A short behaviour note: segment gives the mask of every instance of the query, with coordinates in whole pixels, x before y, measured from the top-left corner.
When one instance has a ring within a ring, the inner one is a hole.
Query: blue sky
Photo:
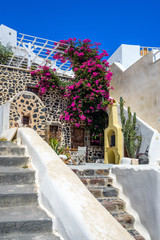
[[[17,30],[19,33],[23,33],[52,40],[57,41],[74,37],[81,39],[89,38],[94,42],[99,42],[102,44],[101,48],[106,50],[110,55],[122,44],[129,44],[156,47],[160,47],[160,16],[159,12],[160,6],[160,1],[128,0],[98,0],[73,0],[63,1],[65,0],[57,1],[53,0],[39,1],[35,0],[21,1],[1,1],[0,23]]]

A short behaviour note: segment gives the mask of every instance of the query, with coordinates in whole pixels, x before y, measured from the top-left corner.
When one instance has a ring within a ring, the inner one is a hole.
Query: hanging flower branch
[[[39,66],[39,69],[32,71],[31,70],[31,75],[34,76],[38,76],[39,80],[38,85],[35,86],[40,88],[39,89],[40,95],[42,95],[46,93],[48,89],[56,89],[60,91],[61,92],[63,92],[64,88],[62,85],[62,84],[59,77],[55,74],[56,69],[53,69],[53,70],[47,66]]]
[[[68,105],[66,111],[59,118],[72,123],[79,127],[82,120],[91,131],[94,135],[94,139],[104,130],[107,116],[106,111],[108,104],[112,104],[113,99],[111,99],[109,95],[109,90],[113,88],[110,85],[112,74],[108,69],[109,65],[106,59],[102,60],[102,58],[108,56],[107,52],[104,50],[100,53],[98,50],[99,43],[92,44],[89,39],[82,40],[84,41],[78,40],[77,43],[75,38],[71,39],[65,40],[60,41],[59,47],[65,51],[62,53],[56,53],[53,58],[64,62],[68,60],[71,62],[71,66],[75,74],[73,81],[70,86],[63,87],[59,79],[55,74],[55,68],[53,71],[44,65],[41,69],[31,72],[32,75],[38,75],[40,78],[39,85],[41,94],[43,94],[50,88],[55,88],[61,91],[64,91],[63,96],[68,99]],[[65,45],[69,43],[69,47]]]

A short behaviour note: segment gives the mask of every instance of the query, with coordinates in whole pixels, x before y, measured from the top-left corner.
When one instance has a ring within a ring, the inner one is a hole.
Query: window
[[[30,120],[29,116],[23,116],[22,120],[22,124],[28,126],[29,126],[29,118]]]
[[[114,147],[115,145],[115,134],[114,132],[111,136],[110,143],[110,147]]]
[[[108,141],[109,148],[110,147],[115,147],[116,139],[114,130],[111,129],[108,133],[107,135]]]
[[[50,136],[50,137],[58,139],[60,142],[61,140],[61,133],[60,129],[58,125],[50,125],[50,130],[49,128]]]
[[[27,86],[27,89],[25,90],[35,93],[37,95],[39,95],[39,88],[32,86]]]

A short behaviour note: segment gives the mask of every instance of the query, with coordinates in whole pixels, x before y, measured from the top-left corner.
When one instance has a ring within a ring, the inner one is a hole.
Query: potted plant
[[[136,113],[132,114],[134,115],[132,117],[131,111],[129,106],[127,111],[128,113],[128,118],[126,119],[124,112],[124,101],[122,97],[120,97],[120,113],[122,128],[122,130],[124,138],[124,143],[127,154],[127,155],[130,159],[128,162],[132,163],[131,162],[131,158],[132,159],[135,158],[140,147],[142,139],[142,137],[137,134],[137,132],[138,128],[136,122]],[[128,161],[126,159],[122,160],[123,161]]]

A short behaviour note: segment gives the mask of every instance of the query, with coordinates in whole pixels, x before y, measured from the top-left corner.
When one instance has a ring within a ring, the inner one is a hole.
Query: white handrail
[[[32,68],[36,69],[39,65],[43,65],[46,64],[51,67],[54,66],[54,68],[62,74],[69,76],[71,76],[71,71],[68,71],[71,62],[67,61],[63,63],[59,60],[54,60],[53,56],[58,53],[63,53],[65,49],[69,48],[69,44],[59,42],[46,39],[20,33],[17,38],[17,45],[13,47],[12,46],[13,55],[9,58],[7,63],[5,65],[9,66],[10,67],[14,67],[27,69]]]

